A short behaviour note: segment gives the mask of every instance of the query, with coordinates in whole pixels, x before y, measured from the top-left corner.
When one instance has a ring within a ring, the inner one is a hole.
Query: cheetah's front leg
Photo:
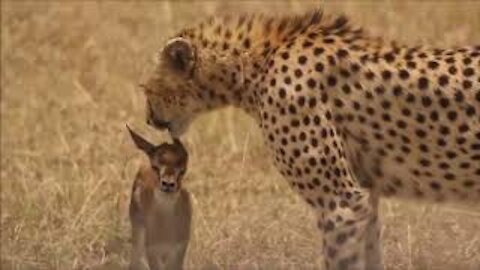
[[[327,270],[382,270],[383,266],[380,252],[379,227],[376,209],[372,203],[369,192],[365,190],[358,189],[352,192],[353,196],[348,199],[338,196],[330,198],[324,210],[320,212],[321,228],[323,232],[323,241],[324,259]]]
[[[365,254],[366,258],[366,269],[379,270],[384,270],[382,251],[381,232],[381,223],[379,219],[378,212],[379,198],[378,193],[372,191],[370,194],[370,198],[369,203],[372,208],[372,214],[369,219],[367,226],[365,246],[366,252]]]

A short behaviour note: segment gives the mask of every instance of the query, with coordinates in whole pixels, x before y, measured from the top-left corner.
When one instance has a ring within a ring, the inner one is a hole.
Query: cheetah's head
[[[203,112],[226,104],[226,97],[218,94],[233,86],[227,84],[226,79],[219,79],[222,73],[218,70],[229,70],[231,63],[222,60],[223,58],[211,50],[205,48],[201,49],[187,38],[179,37],[169,40],[160,52],[156,69],[143,86],[146,98],[146,123],[160,130],[168,129],[173,138],[177,138],[185,132],[194,118]]]
[[[194,96],[197,90],[193,78],[195,70],[196,58],[197,57],[195,47],[188,40],[181,38],[175,38],[167,43],[160,53],[157,65],[153,73],[143,86],[146,98],[146,123],[160,130],[168,129],[174,137],[178,137],[186,130],[194,115],[202,109],[195,101]]]

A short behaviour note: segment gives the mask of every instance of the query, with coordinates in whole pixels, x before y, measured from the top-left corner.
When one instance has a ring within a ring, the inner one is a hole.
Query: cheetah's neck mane
[[[186,37],[195,42],[200,48],[217,50],[227,54],[231,53],[237,55],[247,52],[253,55],[266,56],[279,45],[291,43],[299,35],[308,35],[309,38],[314,39],[319,35],[326,36],[334,35],[337,36],[347,36],[352,40],[364,38],[364,34],[361,28],[352,28],[346,16],[325,16],[321,9],[295,16],[288,15],[276,17],[259,14],[244,14],[237,16],[210,17],[206,20],[193,27],[183,30],[176,36]]]
[[[176,37],[188,38],[200,51],[207,51],[217,59],[226,59],[230,63],[235,63],[223,71],[237,69],[241,75],[228,82],[226,90],[218,90],[210,85],[206,85],[205,89],[214,89],[215,95],[228,102],[219,102],[223,105],[232,105],[243,109],[248,113],[255,116],[256,106],[256,92],[260,87],[255,81],[267,72],[270,59],[282,47],[290,48],[300,38],[306,42],[314,43],[318,39],[324,39],[335,36],[340,37],[351,44],[361,44],[369,39],[360,28],[352,28],[345,16],[325,16],[321,9],[301,15],[277,17],[254,14],[235,16],[211,17],[195,26],[181,31]]]

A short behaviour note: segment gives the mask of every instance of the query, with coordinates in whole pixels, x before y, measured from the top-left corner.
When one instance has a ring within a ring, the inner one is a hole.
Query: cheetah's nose
[[[169,122],[161,120],[151,117],[147,119],[147,124],[158,129],[165,130],[163,129],[168,129],[170,125],[169,126]]]
[[[170,125],[171,124],[167,121],[161,119],[155,114],[150,101],[147,101],[147,112],[146,123],[151,126],[160,130],[169,129]]]

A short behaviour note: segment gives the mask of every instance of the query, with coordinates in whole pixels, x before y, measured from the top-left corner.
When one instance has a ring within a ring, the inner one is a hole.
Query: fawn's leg
[[[183,269],[183,266],[186,252],[188,244],[188,241],[187,243],[183,243],[179,244],[179,247],[176,253],[172,259],[171,263],[172,265],[172,269],[179,270]]]
[[[145,253],[145,230],[144,226],[140,224],[132,223],[132,246],[130,263],[129,270],[137,270],[144,269],[143,266],[143,260]]]
[[[170,265],[169,260],[171,260],[171,256],[170,251],[171,247],[169,245],[165,245],[152,243],[147,243],[146,250],[147,259],[150,270],[171,270],[172,268]]]

